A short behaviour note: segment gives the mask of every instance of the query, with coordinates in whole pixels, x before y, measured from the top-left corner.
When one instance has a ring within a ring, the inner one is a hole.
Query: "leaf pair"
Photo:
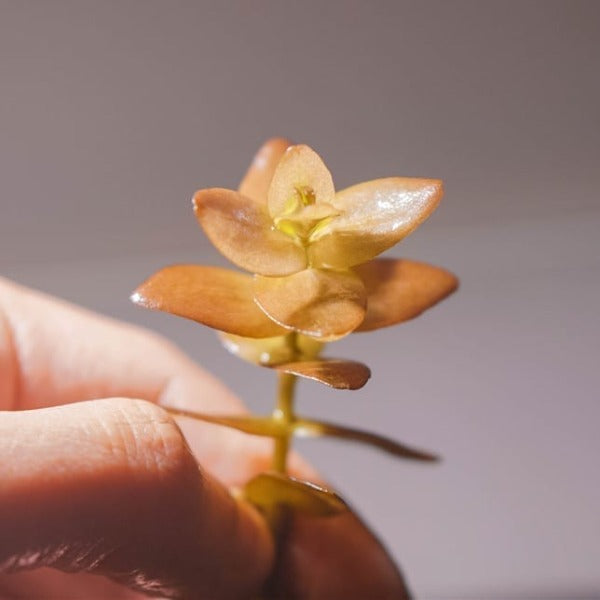
[[[316,437],[327,436],[367,444],[394,456],[400,458],[430,462],[438,460],[436,456],[428,452],[416,449],[381,435],[362,430],[316,420],[299,417],[294,417],[287,422],[271,417],[260,417],[249,415],[232,416],[228,415],[214,415],[165,407],[172,414],[191,418],[239,430],[248,434],[275,438],[293,435],[299,437]]]
[[[239,357],[253,363],[271,367],[281,365],[281,370],[312,379],[339,389],[356,389],[365,384],[370,374],[366,366],[352,361],[317,360],[322,343],[308,336],[290,331],[266,316],[255,302],[253,279],[248,275],[215,267],[192,265],[175,265],[159,270],[138,288],[131,298],[134,302],[147,308],[164,311],[202,323],[220,331],[221,340],[228,350]],[[361,281],[367,296],[364,316],[354,331],[363,332],[389,326],[414,318],[450,294],[457,286],[457,279],[450,273],[434,266],[407,260],[377,259],[355,268],[355,277]],[[346,296],[336,297],[331,289],[321,296],[321,301],[313,305],[312,298],[319,293],[317,288],[313,295],[290,290],[284,308],[300,323],[303,319],[335,329],[339,318],[347,319],[349,313],[342,310],[351,300]],[[302,271],[299,275],[303,277],[311,271]],[[322,301],[327,297],[331,298],[328,304]]]
[[[255,284],[253,278],[245,274],[216,267],[193,265],[174,265],[160,270],[139,286],[131,297],[134,302],[147,308],[164,311],[196,321],[220,331],[244,337],[265,338],[285,335],[290,331],[271,319],[255,303]],[[369,331],[399,323],[415,317],[453,292],[458,284],[457,279],[449,272],[437,267],[409,260],[378,259],[355,268],[352,280],[359,279],[366,292],[366,308],[363,318],[354,331]],[[345,294],[337,300],[332,286],[321,292],[321,298],[329,299],[329,311],[322,310],[322,304],[314,302],[314,297],[319,294],[319,286],[312,281],[302,286],[302,290],[291,288],[286,293],[287,300],[281,308],[290,314],[289,319],[301,321],[301,315],[306,314],[335,329],[336,309],[355,301],[356,296]],[[268,306],[275,302],[259,285],[259,294]],[[305,288],[312,288],[312,293],[307,293]],[[311,271],[302,271],[303,277]]]
[[[287,140],[275,139],[267,142],[259,152],[240,186],[239,192],[220,188],[200,190],[194,197],[194,207],[199,222],[215,246],[236,265],[250,272],[273,277],[291,275],[305,268],[344,269],[370,260],[405,237],[430,215],[442,197],[442,186],[440,180],[396,177],[380,179],[359,184],[336,193],[330,173],[319,156],[306,145],[288,146]],[[307,222],[307,228],[298,227],[296,234],[290,224]]]

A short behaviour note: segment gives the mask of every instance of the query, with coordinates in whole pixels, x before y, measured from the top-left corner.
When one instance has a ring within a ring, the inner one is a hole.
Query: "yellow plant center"
[[[299,244],[305,247],[315,240],[316,235],[340,212],[328,202],[318,202],[314,190],[308,186],[296,186],[292,197],[286,202],[282,214],[274,219],[275,226],[278,230],[292,238]]]

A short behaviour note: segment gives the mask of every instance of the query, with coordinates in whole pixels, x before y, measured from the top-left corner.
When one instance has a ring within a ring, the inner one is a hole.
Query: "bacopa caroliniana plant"
[[[331,436],[370,444],[399,457],[421,460],[436,460],[434,456],[372,433],[297,415],[294,396],[296,377],[306,378],[339,389],[359,389],[369,380],[370,369],[357,361],[321,357],[326,344],[351,333],[370,331],[412,319],[453,292],[458,282],[454,275],[438,267],[407,260],[374,258],[409,234],[433,212],[443,194],[440,180],[392,177],[366,182],[335,192],[331,175],[319,156],[306,145],[291,145],[288,140],[278,138],[267,141],[257,154],[237,191],[217,188],[199,190],[193,198],[194,213],[209,239],[225,257],[248,273],[207,266],[175,265],[162,269],[137,288],[131,299],[141,306],[180,315],[216,329],[225,348],[240,358],[274,370],[279,378],[275,408],[269,416],[221,416],[172,410],[176,413],[274,439],[272,471],[253,478],[243,490],[247,499],[272,516],[283,506],[323,516],[346,510],[343,501],[331,490],[287,476],[286,461],[292,436]]]

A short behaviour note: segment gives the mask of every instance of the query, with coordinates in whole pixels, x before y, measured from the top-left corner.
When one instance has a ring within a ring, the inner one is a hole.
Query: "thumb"
[[[29,411],[0,413],[0,572],[47,566],[66,571],[82,571],[105,575],[138,590],[171,597],[248,598],[260,589],[273,564],[273,543],[264,522],[250,506],[234,500],[220,484],[199,469],[176,424],[161,408],[145,402],[122,399],[107,399]]]

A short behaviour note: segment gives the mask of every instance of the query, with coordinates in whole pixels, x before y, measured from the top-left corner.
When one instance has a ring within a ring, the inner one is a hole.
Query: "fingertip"
[[[241,597],[259,590],[273,563],[273,545],[267,527],[253,508],[233,498],[223,485],[199,468],[175,422],[164,410],[147,402],[116,398],[45,409],[2,414],[0,421],[0,451],[7,459],[0,466],[3,485],[0,491],[0,563],[16,568],[49,566],[68,571],[84,571],[105,575],[142,591],[189,597]]]

